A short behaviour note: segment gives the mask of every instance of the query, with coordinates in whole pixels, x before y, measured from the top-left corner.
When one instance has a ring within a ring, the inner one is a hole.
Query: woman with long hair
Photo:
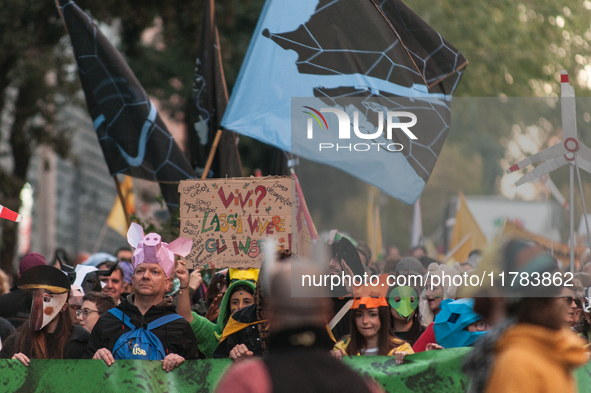
[[[390,310],[384,297],[376,298],[365,297],[355,299],[352,306],[351,321],[351,335],[338,342],[332,352],[333,356],[340,358],[343,356],[396,356],[396,362],[400,365],[406,355],[414,353],[410,345],[406,342],[396,337],[392,332],[390,326],[391,315]]]
[[[424,288],[420,298],[419,305],[421,320],[421,324],[426,328],[433,322],[435,317],[440,310],[440,304],[442,300],[449,298],[456,299],[457,286],[455,286],[453,279],[461,274],[454,268],[444,264],[439,264],[434,262],[429,265],[428,270],[424,277],[425,288]],[[437,276],[437,280],[433,279]],[[448,279],[444,279],[447,275]]]
[[[0,353],[0,358],[16,359],[27,365],[31,359],[78,359],[82,358],[89,334],[84,328],[73,324],[69,313],[67,300],[70,290],[70,283],[68,277],[61,271],[51,266],[41,265],[27,270],[19,279],[19,288],[34,291],[31,315],[28,321],[22,325],[6,340]]]

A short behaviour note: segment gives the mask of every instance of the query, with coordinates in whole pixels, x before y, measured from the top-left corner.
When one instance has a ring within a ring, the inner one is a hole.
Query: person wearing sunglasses
[[[93,328],[101,315],[110,309],[115,307],[115,303],[112,297],[106,293],[98,292],[90,292],[84,296],[82,305],[80,309],[76,311],[76,316],[79,322],[79,325],[84,328],[90,333],[92,332]]]
[[[582,307],[580,300],[575,297],[575,291],[572,287],[568,287],[564,286],[560,295],[560,296],[566,303],[568,307],[568,311],[566,315],[566,324],[573,329],[576,325],[581,315]]]
[[[589,359],[582,340],[567,326],[567,316],[574,301],[563,297],[575,297],[571,288],[569,294],[557,283],[550,282],[545,285],[536,285],[534,280],[521,280],[513,285],[502,287],[500,280],[491,285],[476,288],[473,295],[486,296],[502,306],[504,315],[488,333],[474,344],[474,349],[465,356],[463,370],[469,380],[468,391],[488,393],[497,392],[578,392],[574,372],[576,368],[585,364]],[[475,272],[476,276],[485,271],[510,272],[527,275],[552,276],[559,272],[556,259],[534,244],[517,239],[498,239],[489,246]],[[491,319],[493,308],[489,311],[478,307],[479,312],[483,311],[483,317]]]

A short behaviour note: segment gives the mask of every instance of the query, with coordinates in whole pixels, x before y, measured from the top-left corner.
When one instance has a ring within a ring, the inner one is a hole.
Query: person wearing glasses
[[[505,392],[578,392],[573,372],[576,368],[585,364],[588,360],[584,341],[569,328],[568,317],[575,293],[566,294],[558,283],[547,282],[543,286],[533,280],[522,280],[510,286],[501,287],[500,279],[491,286],[487,285],[476,289],[478,296],[486,296],[494,301],[488,303],[502,305],[504,317],[481,339],[476,342],[472,351],[465,357],[463,370],[470,380],[469,392],[480,393]],[[532,276],[548,277],[559,272],[555,258],[543,251],[534,244],[515,239],[503,239],[495,242],[488,248],[475,273],[480,274],[485,270],[523,273]],[[486,318],[490,319],[493,309],[487,310],[479,306],[477,310]]]
[[[582,309],[582,305],[580,299],[575,297],[575,289],[571,287],[566,287],[565,285],[562,289],[560,296],[565,301],[568,306],[568,310],[565,321],[570,328],[574,330],[575,327],[581,315]]]
[[[91,333],[93,328],[101,315],[110,309],[116,306],[112,297],[106,293],[98,292],[90,292],[84,296],[82,305],[80,309],[76,311],[76,316],[79,322],[79,325]]]

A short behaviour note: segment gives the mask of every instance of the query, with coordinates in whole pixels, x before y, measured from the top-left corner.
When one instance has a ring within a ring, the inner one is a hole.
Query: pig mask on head
[[[190,253],[192,246],[193,239],[179,238],[170,243],[162,242],[160,234],[152,233],[144,236],[143,228],[138,223],[132,223],[127,234],[128,243],[135,248],[132,258],[132,264],[134,271],[142,263],[156,263],[160,265],[164,271],[167,277],[170,277],[175,267],[175,254],[184,257]]]

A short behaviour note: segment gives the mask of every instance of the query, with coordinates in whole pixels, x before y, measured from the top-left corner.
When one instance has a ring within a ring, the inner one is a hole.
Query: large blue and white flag
[[[263,10],[222,122],[224,128],[252,137],[308,159],[337,167],[379,188],[394,197],[412,205],[419,197],[432,171],[449,129],[450,121],[450,100],[467,62],[461,54],[399,0],[268,0]],[[349,115],[349,127],[357,131],[350,140],[337,139],[346,134],[339,113]],[[396,126],[413,123],[400,112],[412,112],[416,120],[408,131]]]

